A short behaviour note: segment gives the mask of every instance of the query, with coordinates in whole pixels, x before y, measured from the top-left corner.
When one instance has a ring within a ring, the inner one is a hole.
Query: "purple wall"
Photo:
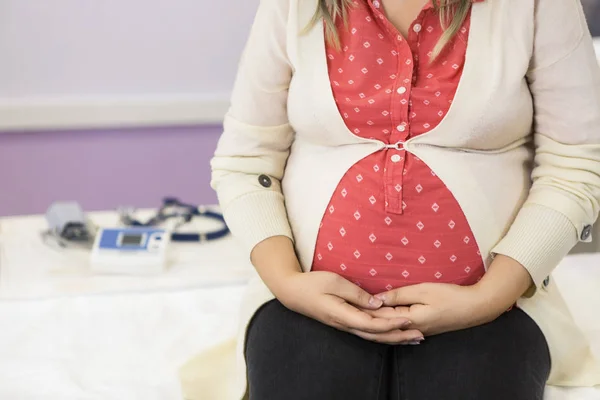
[[[219,126],[207,127],[191,127],[50,132],[0,133],[0,216],[37,213],[44,213],[51,202],[59,200],[74,200],[79,202],[86,211],[109,209],[122,205],[131,205],[137,207],[151,207],[159,205],[162,198],[167,195],[176,196],[187,202],[207,204],[216,202],[216,197],[209,185],[210,175],[209,162],[221,131]]]

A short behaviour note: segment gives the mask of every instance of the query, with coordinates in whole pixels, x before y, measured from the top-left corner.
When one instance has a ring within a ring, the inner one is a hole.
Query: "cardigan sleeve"
[[[533,53],[527,78],[534,103],[534,121],[533,132],[535,152],[531,191],[506,235],[491,253],[507,255],[520,263],[529,271],[537,288],[578,241],[591,241],[591,227],[597,218],[600,206],[600,73],[592,42],[579,0],[538,0],[536,5]]]
[[[211,161],[212,175],[211,185],[216,191],[226,221],[232,233],[242,244],[249,254],[254,246],[269,237],[281,235],[293,238],[287,217],[280,184],[294,135],[287,118],[287,99],[292,70],[287,54],[286,33],[289,8],[289,0],[261,0],[247,43],[242,55],[232,95],[230,108],[225,116],[223,133],[219,141],[214,157]]]

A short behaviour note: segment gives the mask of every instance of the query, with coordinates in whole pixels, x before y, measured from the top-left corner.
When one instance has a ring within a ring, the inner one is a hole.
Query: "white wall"
[[[228,2],[208,0],[0,0],[0,129],[97,125],[180,122],[214,122],[220,119],[226,105],[240,54],[259,0]]]
[[[215,0],[0,0],[0,131],[56,128],[77,128],[179,124],[218,123],[226,110],[238,60],[259,0],[227,2]]]

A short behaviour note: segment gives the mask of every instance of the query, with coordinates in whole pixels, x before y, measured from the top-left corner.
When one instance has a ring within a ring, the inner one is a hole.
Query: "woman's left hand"
[[[530,290],[535,291],[535,287],[528,271],[520,264],[511,258],[498,254],[480,281],[471,286],[461,286],[453,284],[439,283],[425,283],[399,288],[377,295],[383,302],[383,306],[377,310],[365,311],[376,317],[389,318],[407,318],[412,322],[411,329],[415,329],[421,332],[426,336],[478,326],[494,320],[508,309],[525,293]],[[376,335],[371,339],[378,341]]]
[[[425,335],[431,335],[468,328],[486,323],[495,319],[507,309],[499,307],[497,303],[487,301],[480,288],[477,284],[472,286],[463,286],[441,283],[424,283],[395,289],[375,296],[383,300],[384,306],[377,310],[367,312],[376,317],[387,318],[407,318],[412,322],[411,329],[417,329]]]

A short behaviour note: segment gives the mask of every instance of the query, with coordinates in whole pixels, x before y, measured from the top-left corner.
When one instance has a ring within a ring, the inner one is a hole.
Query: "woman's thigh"
[[[390,347],[366,341],[353,335],[342,332],[285,308],[280,302],[273,300],[262,307],[253,318],[248,330],[246,341],[246,355],[250,400],[378,400],[388,399],[387,388],[388,384],[386,375],[389,369],[386,357]]]
[[[457,400],[541,400],[550,369],[550,359],[547,344],[542,332],[534,321],[520,309],[513,309],[492,322],[481,326],[426,338],[419,346],[394,347],[395,368],[392,389],[392,400]]]

